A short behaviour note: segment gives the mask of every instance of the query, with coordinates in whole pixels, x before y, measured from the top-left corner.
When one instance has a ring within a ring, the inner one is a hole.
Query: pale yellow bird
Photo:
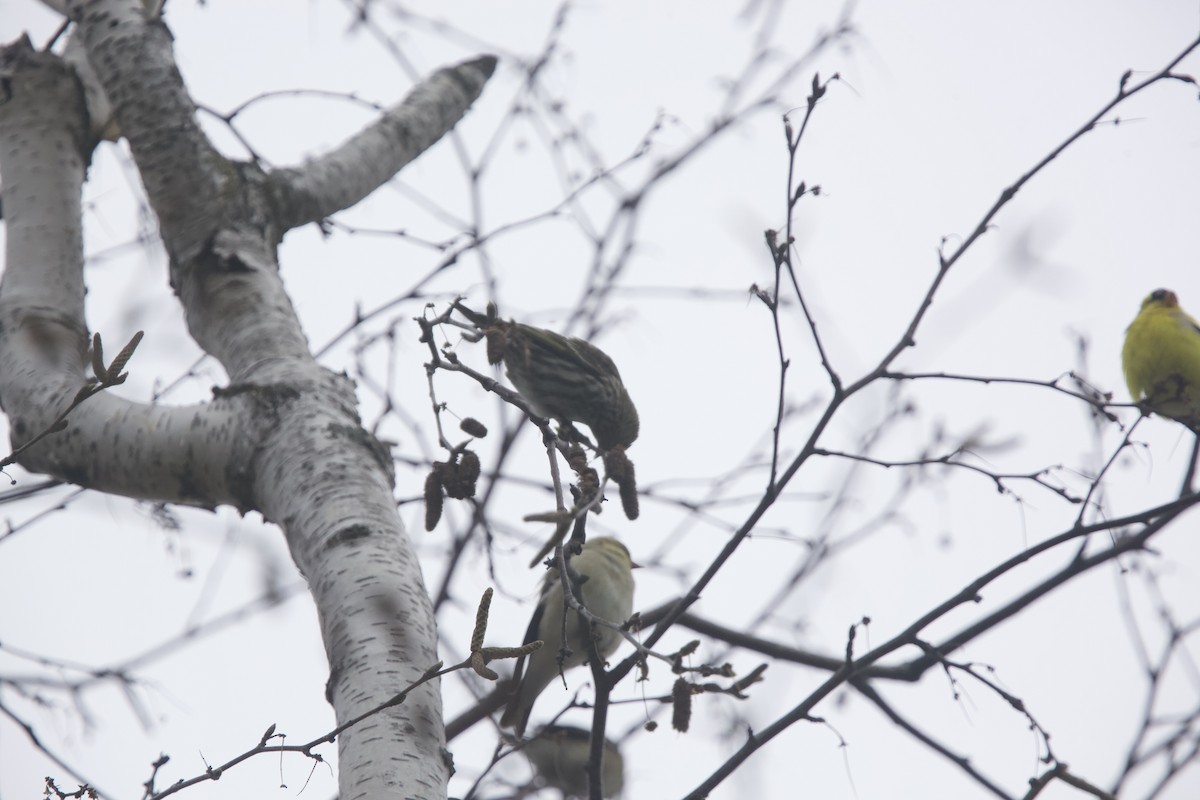
[[[1166,289],[1157,289],[1144,299],[1138,314],[1127,330],[1122,355],[1123,370],[1130,393],[1134,401],[1159,414],[1176,420],[1195,430],[1200,430],[1200,325],[1180,307],[1176,293]]]
[[[518,736],[523,733],[534,703],[543,690],[564,671],[583,664],[588,658],[587,636],[591,627],[579,614],[564,603],[562,582],[556,569],[547,572],[539,602],[532,617],[525,641],[543,640],[544,646],[529,656],[518,660],[513,680],[517,687],[501,719],[502,727],[513,727]],[[620,626],[631,616],[634,584],[631,570],[637,566],[624,545],[612,537],[598,537],[587,541],[578,555],[569,560],[569,569],[585,579],[576,584],[576,595],[582,598],[583,606],[595,617]],[[595,629],[596,649],[603,658],[616,651],[622,639],[620,632],[598,624]],[[569,654],[559,663],[563,646],[564,614]]]

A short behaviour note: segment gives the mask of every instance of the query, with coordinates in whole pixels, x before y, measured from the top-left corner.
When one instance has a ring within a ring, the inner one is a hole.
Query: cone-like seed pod
[[[447,496],[454,499],[464,499],[475,496],[476,488],[476,483],[481,471],[478,456],[470,450],[464,450],[456,456],[452,462],[435,462],[433,466],[434,471],[438,476]]]
[[[692,705],[690,686],[684,678],[680,677],[675,681],[672,691],[673,712],[672,719],[672,725],[675,730],[681,732],[687,732],[689,728]]]
[[[460,424],[460,429],[471,436],[478,438],[483,438],[487,436],[488,431],[485,425],[476,419],[471,417],[463,419]]]
[[[481,472],[481,465],[478,455],[472,451],[466,450],[461,455],[459,463],[459,479],[464,489],[463,497],[474,497],[476,484]]]
[[[436,469],[427,476],[424,488],[425,512],[425,531],[432,531],[440,520],[443,508],[444,498],[442,483]]]

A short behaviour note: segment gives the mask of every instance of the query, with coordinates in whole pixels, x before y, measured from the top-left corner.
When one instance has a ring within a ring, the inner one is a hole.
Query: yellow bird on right
[[[1180,307],[1177,295],[1169,289],[1157,289],[1144,299],[1137,316],[1127,329],[1122,355],[1123,370],[1132,399],[1154,412],[1173,419],[1200,433],[1200,324]]]
[[[542,640],[545,645],[528,656],[518,659],[513,680],[516,686],[500,722],[501,727],[513,727],[518,736],[523,734],[534,703],[540,694],[565,671],[585,663],[590,655],[586,637],[595,636],[596,650],[601,658],[606,658],[615,652],[623,640],[621,633],[609,627],[591,625],[565,604],[562,580],[557,569],[550,569],[544,579],[541,597],[530,622],[525,641]],[[638,568],[625,545],[611,537],[595,537],[585,543],[580,554],[570,559],[567,572],[574,572],[575,594],[591,614],[610,623],[623,624],[632,614],[634,586],[632,569]]]

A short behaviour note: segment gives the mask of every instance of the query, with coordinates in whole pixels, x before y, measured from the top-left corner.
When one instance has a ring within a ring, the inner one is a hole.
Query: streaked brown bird
[[[489,306],[489,314],[482,315],[455,302],[455,307],[482,329],[487,338],[489,364],[504,363],[507,376],[537,415],[562,421],[583,423],[590,429],[600,450],[609,451],[619,447],[626,448],[636,440],[639,432],[638,413],[623,383],[617,366],[606,353],[583,339],[564,336],[545,329],[496,318],[494,306]]]

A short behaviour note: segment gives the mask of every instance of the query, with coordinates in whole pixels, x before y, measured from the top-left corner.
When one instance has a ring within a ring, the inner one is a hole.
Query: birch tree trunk
[[[169,255],[170,279],[194,340],[222,364],[229,378],[208,403],[179,407],[139,404],[102,392],[71,411],[68,428],[38,442],[20,455],[21,466],[85,487],[146,500],[255,511],[280,527],[316,601],[331,672],[328,694],[340,723],[372,708],[406,687],[437,661],[434,615],[413,548],[394,507],[390,452],[360,426],[353,382],[316,364],[280,277],[276,248],[285,232],[357,203],[436,141],[463,116],[491,74],[496,59],[484,57],[436,72],[381,118],[326,156],[296,168],[271,172],[221,156],[196,123],[195,108],[174,61],[170,32],[139,0],[93,0],[68,3],[75,41],[98,81],[85,96],[80,79],[91,78],[51,53],[37,52],[23,38],[0,51],[5,102],[0,103],[0,166],[8,237],[5,272],[0,287],[0,393],[16,449],[45,430],[85,384],[90,337],[85,324],[80,192],[98,133],[117,129],[127,138]],[[404,702],[353,727],[338,738],[341,798],[444,797],[448,777],[439,686],[429,682]],[[111,104],[113,120],[95,118],[103,111],[102,97]]]

